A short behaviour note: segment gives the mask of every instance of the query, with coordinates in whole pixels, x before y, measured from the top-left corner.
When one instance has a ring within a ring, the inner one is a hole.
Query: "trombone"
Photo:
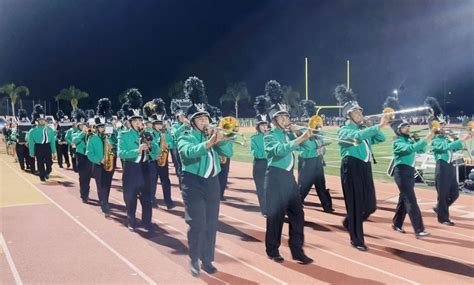
[[[245,147],[248,145],[247,140],[243,133],[238,131],[239,125],[239,121],[233,117],[229,116],[223,118],[219,121],[218,126],[209,124],[205,128],[205,130],[208,134],[211,129],[222,134],[225,136],[226,140],[228,140]],[[237,140],[237,136],[242,138],[242,142]]]
[[[302,130],[303,129],[312,131],[313,133],[312,135],[323,139],[332,140],[348,144],[354,145],[354,146],[358,145],[357,141],[353,140],[352,141],[338,138],[329,136],[326,134],[322,134],[318,133],[322,130],[319,128],[312,128],[299,125],[295,124],[291,124],[288,126],[293,126],[297,128],[298,130]]]
[[[422,106],[422,107],[409,108],[396,111],[393,109],[389,107],[385,108],[382,113],[378,114],[370,115],[363,117],[367,120],[370,120],[382,117],[382,116],[389,115],[392,119],[395,115],[400,114],[402,114],[418,112],[425,111],[429,111],[433,110],[431,108],[426,106]]]
[[[309,118],[307,126],[302,126],[295,123],[292,123],[287,127],[292,126],[296,127],[299,130],[306,129],[312,131],[314,136],[316,136],[325,139],[332,140],[336,141],[353,145],[357,145],[358,144],[355,140],[349,141],[351,140],[340,139],[336,137],[332,137],[327,135],[328,134],[324,135],[319,133],[321,130],[324,124],[324,122],[321,116],[317,115],[313,115],[313,116]]]

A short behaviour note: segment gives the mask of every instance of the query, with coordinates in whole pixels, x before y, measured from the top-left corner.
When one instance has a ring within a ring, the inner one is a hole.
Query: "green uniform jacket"
[[[371,145],[383,142],[387,139],[380,129],[378,125],[366,128],[361,129],[355,124],[349,121],[347,121],[345,125],[337,131],[338,138],[348,141],[354,141],[359,144],[354,145],[347,143],[339,142],[341,159],[347,156],[351,156],[368,163],[371,157]]]
[[[86,154],[88,158],[92,163],[100,165],[101,162],[104,158],[104,149],[103,140],[102,136],[97,134],[92,134],[88,140]]]
[[[182,164],[182,170],[189,173],[197,175],[201,177],[207,178],[211,175],[213,168],[215,177],[221,170],[218,156],[220,155],[228,157],[232,157],[232,146],[230,141],[223,141],[209,149],[206,148],[207,136],[201,132],[193,129],[187,131],[181,135],[178,141],[178,150]]]
[[[324,154],[324,151],[322,135],[323,134],[319,133],[317,134],[321,136],[314,136],[300,144],[299,146],[300,150],[299,154],[299,158],[315,158],[319,156]],[[301,132],[305,132],[307,130],[302,128]]]
[[[171,135],[172,138],[174,143],[173,148],[175,148],[177,147],[177,143],[180,137],[186,130],[190,130],[190,128],[184,124],[178,121],[174,123],[173,123],[169,131],[170,131]]]
[[[82,131],[78,130],[72,134],[72,143],[76,145],[76,152],[81,154],[86,155],[86,151],[87,141],[86,133]]]
[[[461,150],[463,147],[462,142],[458,139],[452,142],[450,140],[448,137],[441,135],[436,135],[434,139],[432,140],[431,145],[431,149],[434,154],[435,158],[436,161],[441,160],[443,160],[449,163],[453,162],[452,161],[452,157],[453,151]]]
[[[70,146],[72,143],[72,137],[75,132],[79,131],[79,129],[75,127],[71,127],[73,128],[68,129],[65,135],[65,140]]]
[[[17,134],[18,128],[13,128],[12,130],[11,128],[10,136],[9,134],[8,140],[12,142],[16,142],[17,140]]]
[[[51,127],[47,126],[40,126],[38,125],[34,127],[28,132],[28,143],[29,153],[31,157],[33,157],[35,153],[35,144],[41,144],[46,141],[45,140],[44,134],[46,131],[47,140],[51,147],[51,151],[53,154],[56,153],[56,146],[55,133],[53,129]]]
[[[134,129],[130,129],[125,131],[119,132],[118,139],[118,156],[122,159],[126,161],[138,163],[139,158],[140,154],[139,153],[140,137],[140,133]],[[150,142],[151,151],[149,151],[149,159],[151,159],[153,154],[155,154],[157,150],[159,154],[159,147],[155,138]],[[153,159],[151,160],[156,160],[156,157]]]
[[[264,143],[265,151],[268,162],[268,166],[277,167],[289,171],[292,169],[295,163],[295,159],[293,153],[294,150],[299,150],[299,146],[295,144],[295,140],[292,133],[285,132],[278,128],[274,128],[264,136]]]
[[[118,132],[120,132],[116,129],[114,129],[113,135],[112,133],[109,137],[108,143],[112,146],[113,153],[116,154],[116,150],[118,141]]]
[[[250,147],[252,155],[257,159],[266,159],[266,155],[264,145],[264,134],[259,132],[257,134],[253,135],[250,139],[251,143]]]
[[[393,152],[394,166],[401,165],[405,165],[414,166],[416,153],[421,153],[425,152],[425,148],[427,144],[422,138],[416,142],[411,138],[407,136],[398,136],[392,143],[393,148]]]

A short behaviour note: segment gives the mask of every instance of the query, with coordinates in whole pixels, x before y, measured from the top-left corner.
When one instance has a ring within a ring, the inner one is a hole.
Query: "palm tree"
[[[239,110],[239,101],[244,100],[245,100],[249,101],[251,97],[248,91],[246,84],[244,82],[240,82],[231,85],[226,88],[226,93],[221,96],[220,99],[220,103],[227,102],[227,101],[232,102],[234,103],[235,113],[236,118],[238,118]]]
[[[10,83],[0,87],[0,93],[2,93],[6,94],[10,97],[13,116],[17,116],[15,114],[15,104],[18,99],[19,98],[21,93],[24,93],[27,97],[29,94],[29,90],[27,87],[23,86],[17,86],[13,83]]]
[[[69,101],[73,109],[73,111],[77,109],[79,100],[83,99],[88,97],[90,95],[86,92],[82,91],[74,86],[71,86],[67,89],[62,89],[58,95],[54,97],[56,101],[62,100]]]

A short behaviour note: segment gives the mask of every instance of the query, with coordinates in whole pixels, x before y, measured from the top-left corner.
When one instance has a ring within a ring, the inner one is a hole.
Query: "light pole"
[[[391,92],[396,96],[394,97],[398,100],[399,91],[396,89],[395,89]]]

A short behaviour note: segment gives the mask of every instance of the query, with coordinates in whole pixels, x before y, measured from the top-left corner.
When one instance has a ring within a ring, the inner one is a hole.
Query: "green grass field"
[[[384,142],[373,146],[373,152],[377,163],[372,165],[374,178],[375,180],[393,181],[393,178],[386,175],[386,172],[392,156],[392,139],[394,136],[394,132],[389,128],[382,130],[388,139]],[[333,141],[328,147],[324,158],[326,163],[325,172],[326,174],[339,176],[340,162],[339,147],[337,143]],[[250,146],[246,147],[236,144],[235,143],[233,160],[244,162],[252,162],[253,158],[250,152]],[[338,128],[325,129],[325,133],[332,134],[334,137]],[[245,137],[250,141],[250,138],[255,132],[244,132]],[[413,127],[412,130],[420,129],[425,127],[421,126],[419,127]]]

